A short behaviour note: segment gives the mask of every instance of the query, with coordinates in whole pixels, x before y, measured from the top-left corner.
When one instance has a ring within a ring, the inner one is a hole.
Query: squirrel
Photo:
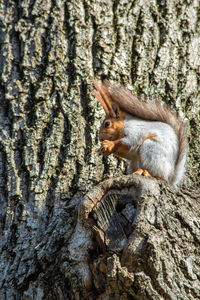
[[[99,138],[101,144],[100,153],[106,156],[113,154],[119,157],[124,158],[129,161],[128,173],[137,173],[146,176],[151,176],[165,180],[174,187],[178,187],[184,174],[187,151],[188,146],[185,126],[182,120],[178,117],[176,113],[172,111],[165,105],[155,102],[154,103],[141,101],[128,90],[121,86],[105,82],[101,84],[94,81],[93,82],[96,89],[91,92],[98,100],[104,109],[106,116],[100,127]]]

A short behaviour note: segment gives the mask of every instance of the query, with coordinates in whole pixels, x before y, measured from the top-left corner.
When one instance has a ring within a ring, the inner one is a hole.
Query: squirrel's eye
[[[105,127],[106,128],[110,126],[110,122],[108,121],[106,121],[104,125]]]

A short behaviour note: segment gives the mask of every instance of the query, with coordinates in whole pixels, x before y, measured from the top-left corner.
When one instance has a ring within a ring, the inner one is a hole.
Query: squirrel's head
[[[111,140],[113,141],[119,139],[123,137],[123,130],[125,117],[125,113],[122,111],[120,109],[114,102],[109,92],[107,85],[101,85],[96,82],[94,82],[94,84],[97,90],[92,91],[92,92],[99,101],[102,106],[104,109],[106,116],[100,127],[99,138],[100,141],[107,140]]]
[[[99,133],[99,140],[101,141],[105,140],[109,140],[113,141],[119,139],[123,137],[123,133],[124,121],[121,117],[115,117],[108,115],[107,115],[103,122],[102,122]]]

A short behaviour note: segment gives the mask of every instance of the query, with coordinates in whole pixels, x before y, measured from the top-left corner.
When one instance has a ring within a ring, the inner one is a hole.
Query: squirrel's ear
[[[116,120],[117,119],[121,119],[120,118],[119,108],[113,103],[111,103],[111,106],[113,111],[115,115]]]

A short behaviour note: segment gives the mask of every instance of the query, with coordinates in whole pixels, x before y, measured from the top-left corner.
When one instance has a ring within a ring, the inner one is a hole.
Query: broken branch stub
[[[141,200],[150,190],[155,193],[157,188],[154,180],[134,175],[124,176],[118,178],[111,178],[103,182],[97,186],[86,195],[82,204],[79,210],[79,218],[83,225],[90,228],[95,236],[100,245],[110,251],[117,252],[121,251],[127,244],[128,239],[130,235],[134,230],[134,227],[139,217]]]
[[[164,182],[151,178],[133,174],[116,178],[111,178],[99,184],[86,194],[79,208],[79,222],[86,232],[90,232],[91,242],[89,249],[84,249],[88,252],[90,279],[90,286],[97,296],[97,299],[121,299],[120,295],[124,295],[124,299],[131,297],[135,299],[177,299],[177,294],[180,299],[199,299],[194,295],[200,295],[200,289],[198,283],[199,269],[198,258],[200,254],[199,247],[200,239],[198,210],[199,204],[195,201],[191,202],[191,197],[179,191],[175,190]]]

